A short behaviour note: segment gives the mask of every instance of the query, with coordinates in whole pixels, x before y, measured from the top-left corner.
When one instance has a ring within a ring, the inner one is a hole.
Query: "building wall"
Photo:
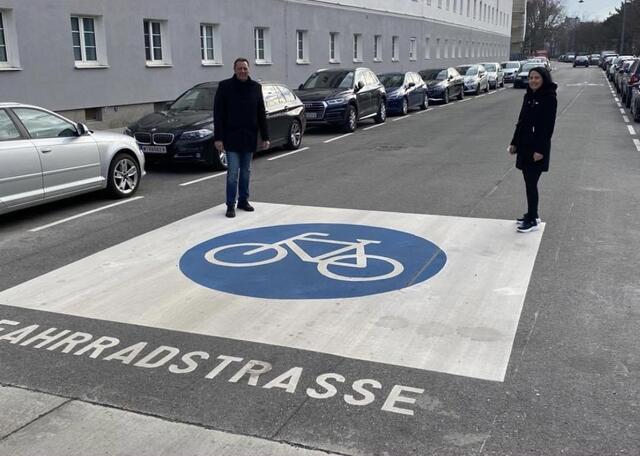
[[[522,52],[526,29],[526,0],[513,0],[513,14],[511,34],[511,55],[520,55]]]
[[[315,69],[331,66],[342,67],[367,66],[378,72],[397,70],[417,70],[474,61],[505,60],[509,55],[511,1],[488,0],[487,5],[504,9],[503,20],[485,21],[466,17],[466,6],[460,15],[460,2],[456,0],[457,12],[453,14],[453,1],[442,0],[442,9],[436,0],[400,0],[393,0],[393,12],[388,11],[390,0],[123,0],[0,0],[0,11],[15,25],[15,35],[6,37],[18,44],[19,68],[0,68],[0,100],[29,103],[68,113],[77,120],[82,120],[84,108],[101,108],[102,121],[97,123],[99,127],[115,127],[124,124],[159,102],[172,99],[196,83],[227,78],[232,74],[233,59],[238,56],[247,56],[252,62],[252,75],[258,79],[283,81],[296,88]],[[106,55],[106,61],[96,67],[78,67],[74,61],[70,19],[72,15],[95,16],[103,25],[105,42],[98,46]],[[143,32],[143,19],[167,21],[163,37],[170,46],[171,64],[159,67],[146,65]],[[215,65],[204,65],[201,59],[200,23],[216,24],[220,44],[221,60]],[[258,65],[254,61],[254,27],[268,27],[271,35],[271,63]],[[296,30],[306,30],[309,63],[298,63],[296,57]],[[340,33],[340,64],[329,63],[329,32]],[[461,56],[437,57],[436,42],[439,37],[442,46],[449,39],[449,47],[462,43]],[[363,56],[361,63],[352,60],[353,36],[361,33]],[[382,62],[373,62],[373,35],[382,35]],[[483,55],[465,54],[472,43],[487,43]],[[398,36],[399,59],[391,61],[391,36]],[[408,60],[410,37],[417,40],[417,57],[415,61]],[[429,36],[431,58],[426,58],[425,40]]]

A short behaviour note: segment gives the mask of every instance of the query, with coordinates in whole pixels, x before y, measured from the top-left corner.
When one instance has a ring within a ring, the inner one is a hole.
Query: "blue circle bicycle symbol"
[[[430,241],[412,234],[392,229],[361,225],[320,223],[271,226],[234,232],[211,239],[189,249],[180,260],[179,266],[182,272],[193,281],[205,287],[237,295],[274,299],[322,299],[360,297],[402,289],[424,281],[436,275],[444,266],[447,260],[446,253]]]

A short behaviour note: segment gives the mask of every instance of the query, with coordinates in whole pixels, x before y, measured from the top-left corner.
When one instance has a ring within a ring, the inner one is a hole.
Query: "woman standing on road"
[[[522,171],[525,183],[528,208],[527,212],[520,218],[516,220],[518,232],[528,232],[536,230],[540,220],[538,212],[538,182],[542,172],[548,171],[551,147],[551,139],[554,130],[557,107],[556,89],[557,85],[552,81],[550,73],[543,67],[537,67],[530,70],[529,75],[529,83],[518,120],[513,138],[508,149],[510,155],[517,154],[516,167]]]

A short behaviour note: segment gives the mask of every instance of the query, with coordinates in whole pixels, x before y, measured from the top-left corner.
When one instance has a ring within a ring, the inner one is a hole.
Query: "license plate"
[[[140,149],[143,153],[156,154],[164,154],[168,151],[167,150],[165,146],[157,146],[143,145],[139,145]]]
[[[306,112],[305,114],[307,119],[316,119],[317,117],[317,113],[313,112]]]

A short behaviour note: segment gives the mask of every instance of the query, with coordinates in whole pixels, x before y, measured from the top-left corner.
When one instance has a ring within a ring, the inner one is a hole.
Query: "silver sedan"
[[[83,193],[106,188],[116,199],[131,196],[138,190],[144,172],[144,157],[134,139],[122,134],[107,132],[92,132],[83,124],[73,122],[55,113],[39,107],[15,103],[0,103],[0,214],[11,211]]]

